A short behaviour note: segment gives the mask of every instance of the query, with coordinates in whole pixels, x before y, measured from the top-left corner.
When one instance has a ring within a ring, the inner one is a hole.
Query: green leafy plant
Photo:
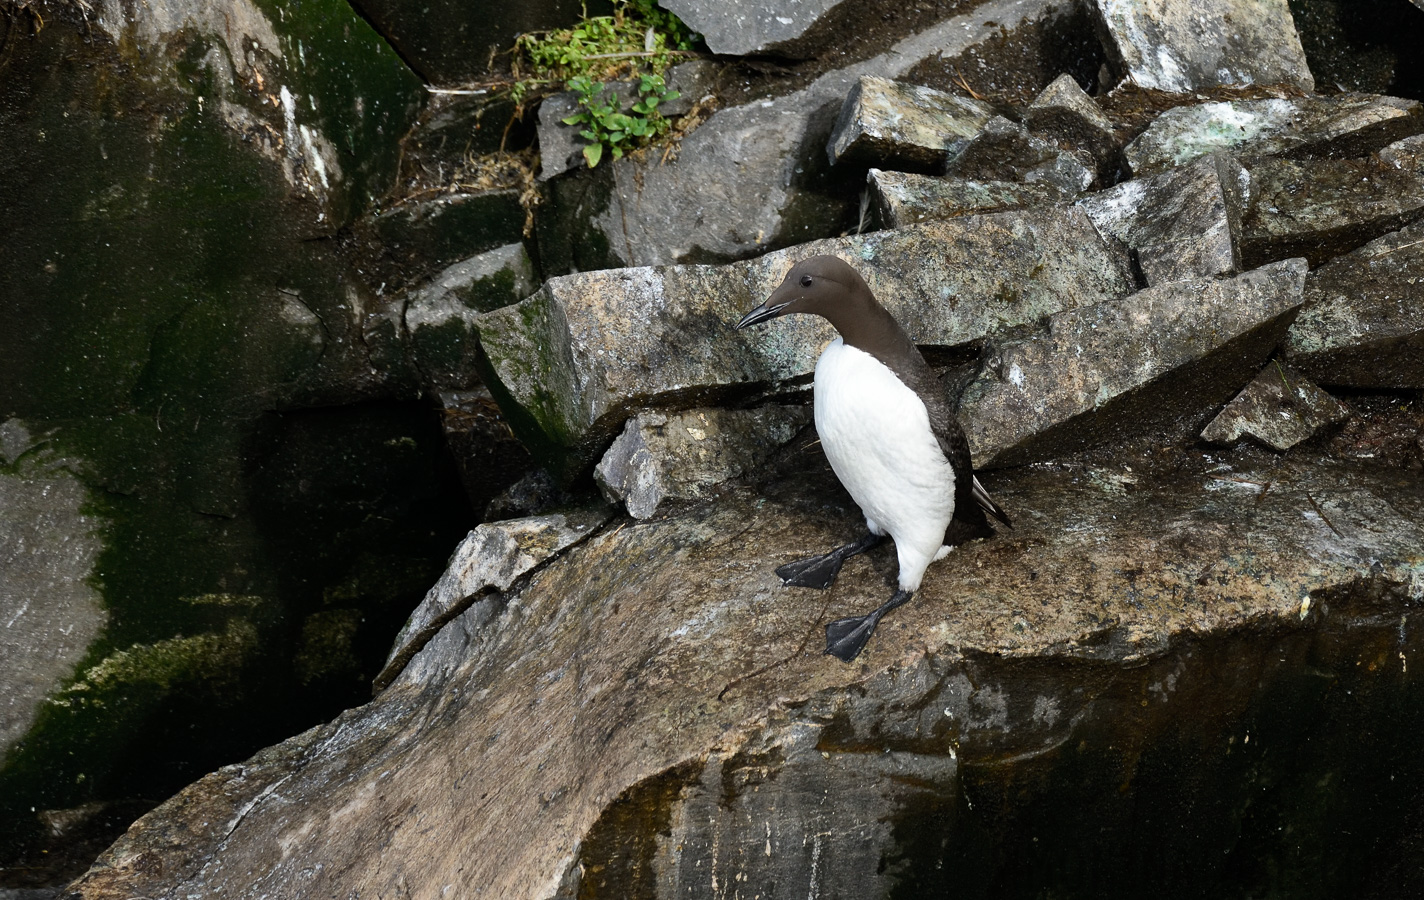
[[[639,78],[638,96],[629,113],[620,112],[617,97],[603,85],[595,82],[587,75],[575,76],[566,86],[577,95],[578,111],[562,120],[566,125],[582,126],[580,134],[588,143],[582,152],[590,168],[597,167],[606,149],[617,160],[626,150],[645,145],[669,131],[670,123],[658,110],[659,104],[680,96],[679,92],[667,88],[661,76],[654,73],[644,73]]]

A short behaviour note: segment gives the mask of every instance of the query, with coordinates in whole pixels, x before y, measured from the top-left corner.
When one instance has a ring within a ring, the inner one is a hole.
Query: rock
[[[1123,242],[1135,252],[1147,284],[1235,274],[1240,269],[1238,247],[1244,198],[1250,180],[1243,169],[1229,156],[1217,154],[1152,177],[1134,179],[1085,197],[1077,202],[1101,232]]]
[[[871,218],[878,228],[891,229],[931,220],[1043,205],[1065,199],[1064,193],[1052,184],[1044,182],[1028,184],[999,181],[978,181],[871,169],[867,177]]]
[[[772,567],[838,543],[859,530],[858,515],[824,466],[802,466],[667,517],[607,530],[583,542],[516,587],[471,643],[420,682],[401,679],[371,703],[198,781],[138,822],[70,888],[73,898],[412,895],[488,896],[520,900],[560,896],[717,897],[731,884],[741,896],[938,894],[947,886],[981,897],[1008,883],[1030,896],[1088,896],[1105,884],[1136,897],[1167,888],[1195,896],[1229,880],[1261,892],[1348,891],[1410,853],[1408,838],[1382,844],[1377,825],[1408,821],[1424,779],[1417,657],[1424,649],[1417,551],[1424,542],[1424,493],[1416,477],[1304,455],[1269,460],[1239,454],[1134,456],[1134,471],[1086,465],[1022,469],[993,476],[988,486],[1015,518],[1016,530],[959,548],[931,568],[915,599],[886,619],[858,663],[849,667],[819,652],[823,623],[884,598],[893,580],[893,554],[881,550],[847,564],[832,594],[781,587]],[[1300,843],[1345,840],[1336,859],[1298,853]],[[1242,797],[1263,788],[1275,798],[1242,816]],[[1235,863],[1244,853],[1260,865],[1245,883]],[[1013,848],[1065,864],[1029,867]]]
[[[0,423],[0,455],[5,467],[0,473],[0,666],[6,674],[6,689],[0,704],[0,754],[5,754],[28,733],[49,698],[56,694],[86,657],[110,618],[93,584],[103,544],[100,519],[91,512],[95,502],[72,470],[79,461],[59,455],[44,435],[35,435],[24,421],[12,418]]]
[[[1396,168],[1377,159],[1351,160],[1321,159],[1264,159],[1250,165],[1250,203],[1242,219],[1241,255],[1244,265],[1251,266],[1288,256],[1303,255],[1315,266],[1424,216],[1424,170]]]
[[[425,281],[450,266],[477,255],[522,241],[525,216],[518,189],[501,189],[492,191],[448,193],[432,199],[411,201],[381,212],[362,224],[382,258],[375,262],[392,271],[383,275],[392,287]]]
[[[1225,280],[1204,279],[1164,283],[1124,298],[1056,313],[1040,328],[1022,336],[990,341],[982,374],[964,390],[960,411],[977,468],[1018,465],[1047,459],[1195,416],[1226,401],[1254,374],[1283,337],[1304,297],[1305,261],[1297,259],[1274,264]]]
[[[427,384],[449,388],[469,387],[476,379],[477,338],[474,323],[479,314],[514,304],[530,295],[538,287],[532,264],[523,244],[510,244],[451,265],[430,282],[411,293],[405,305],[404,330],[409,334],[412,361]]]
[[[867,75],[857,80],[845,100],[827,146],[831,164],[856,165],[938,173],[942,171],[947,160],[957,154],[963,145],[979,133],[994,114],[993,108],[982,102],[917,85],[905,84]]]
[[[1285,85],[1309,92],[1315,88],[1286,0],[1263,0],[1246,7],[1228,0],[1207,0],[1191,3],[1180,0],[1094,0],[1089,5],[1097,13],[1106,36],[1104,43],[1124,77],[1142,88],[1187,94],[1218,86]]]
[[[730,327],[775,288],[796,260],[834,252],[855,263],[877,295],[921,344],[952,346],[976,340],[991,330],[1033,321],[1063,309],[1122,297],[1132,288],[1124,255],[1108,247],[1081,210],[1049,208],[962,218],[813,243],[723,267],[693,266],[608,270],[550,279],[539,292],[520,304],[482,316],[479,321],[485,379],[520,436],[544,465],[567,477],[589,468],[621,427],[630,409],[639,407],[688,408],[761,384],[808,378],[823,344],[833,333],[829,325],[814,317],[796,317],[750,334],[736,332]]]
[[[706,498],[716,486],[758,469],[779,446],[791,440],[811,419],[811,409],[805,405],[773,404],[745,410],[701,409],[671,414],[655,411],[642,412],[628,420],[623,431],[599,462],[593,475],[608,500],[622,503],[633,518],[647,519],[663,509],[667,500]]]
[[[479,385],[467,390],[442,390],[437,393],[442,428],[448,449],[470,502],[471,509],[477,513],[486,510],[492,501],[529,473],[533,465],[528,453],[514,435],[487,387]],[[510,518],[515,516],[500,515],[492,518]],[[482,515],[482,521],[493,517]]]
[[[1062,149],[1087,151],[1097,163],[1099,176],[1106,180],[1117,167],[1120,149],[1113,124],[1071,75],[1063,74],[1040,93],[1024,112],[1024,121],[1028,128],[1037,135],[1055,140]]]
[[[946,170],[948,175],[971,180],[998,180],[1028,183],[1046,183],[1071,196],[1088,189],[1095,179],[1096,165],[1090,166],[1073,154],[1061,150],[1054,144],[1030,134],[1023,126],[995,115],[974,138],[963,145],[959,153],[949,160]]]
[[[1416,224],[1377,239],[1315,270],[1306,282],[1307,305],[1289,332],[1282,351],[1290,364],[1321,383],[1366,389],[1424,389],[1424,312],[1419,305],[1420,284],[1424,282],[1424,224]]]
[[[1247,435],[1276,450],[1284,451],[1314,436],[1321,428],[1345,421],[1351,415],[1345,406],[1299,373],[1273,362],[1267,365],[1201,432],[1202,439],[1216,444],[1233,444]]]
[[[580,176],[576,183],[548,182],[554,188],[541,216],[539,239],[541,262],[546,274],[611,267],[732,261],[843,232],[855,219],[854,201],[861,187],[858,170],[849,179],[828,166],[824,150],[845,97],[862,74],[892,79],[904,76],[926,83],[937,72],[947,73],[973,54],[976,64],[991,67],[1009,53],[1016,60],[1025,53],[1019,38],[1033,46],[1050,40],[1058,28],[1076,28],[1081,21],[1076,7],[1051,0],[991,0],[970,13],[954,16],[902,41],[877,57],[822,75],[803,90],[718,111],[678,143],[674,154],[623,159]]]
[[[1274,155],[1290,158],[1324,157],[1347,158],[1366,156],[1403,137],[1424,130],[1424,107],[1416,100],[1365,94],[1345,94],[1329,96],[1213,102],[1177,107],[1162,114],[1124,149],[1124,157],[1133,174],[1140,176],[1156,173],[1217,151],[1227,151],[1245,160]]]
[[[396,638],[384,666],[373,682],[374,691],[380,692],[396,678],[410,661],[445,625],[493,592],[508,592],[515,581],[583,539],[612,517],[610,508],[600,505],[570,512],[481,524],[470,533],[455,551],[444,573],[410,616]]]
[[[733,0],[729,2],[708,2],[704,0],[668,0],[663,6],[674,13],[692,30],[701,34],[709,49],[715,54],[739,56],[777,52],[780,47],[799,38],[828,13],[840,4],[843,0]]]
[[[586,164],[582,154],[587,143],[579,134],[586,126],[565,124],[563,120],[578,111],[578,95],[570,90],[546,97],[540,102],[538,116],[538,136],[540,152],[539,180],[544,181],[573,169],[583,168]],[[683,116],[714,89],[717,64],[703,59],[672,67],[665,80],[668,90],[679,92],[677,97],[659,104],[658,111],[666,117]],[[604,84],[609,99],[616,98],[622,111],[626,113],[639,100],[638,83],[625,81]]]

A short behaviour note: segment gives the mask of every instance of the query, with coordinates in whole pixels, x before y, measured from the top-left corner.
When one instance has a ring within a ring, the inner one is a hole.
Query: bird
[[[836,475],[866,518],[867,536],[823,554],[783,565],[775,571],[786,585],[825,589],[832,584],[847,559],[878,546],[888,537],[893,540],[899,561],[898,587],[890,599],[866,615],[838,619],[826,625],[827,652],[848,663],[859,656],[884,614],[912,599],[930,563],[944,557],[958,543],[992,534],[989,515],[1012,529],[1010,518],[990,496],[973,472],[968,442],[944,391],[913,340],[876,298],[859,271],[837,256],[821,255],[796,263],[769,297],[735,324],[737,330],[791,314],[814,314],[827,319],[839,334],[819,355],[813,383],[814,422],[824,451]]]

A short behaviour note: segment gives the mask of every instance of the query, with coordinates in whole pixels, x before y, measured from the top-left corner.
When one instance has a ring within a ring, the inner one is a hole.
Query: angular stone
[[[963,145],[979,133],[994,114],[992,107],[983,102],[916,85],[905,84],[873,76],[862,76],[852,88],[843,105],[827,146],[830,162],[836,163],[931,172],[941,172],[947,159],[955,155]]]
[[[1100,164],[1117,155],[1118,146],[1114,126],[1094,101],[1082,89],[1072,76],[1065,74],[1054,81],[1038,95],[1024,112],[1024,122],[1034,133],[1057,140],[1062,146],[1087,150]]]
[[[407,203],[373,217],[362,227],[369,228],[382,254],[412,282],[419,283],[458,261],[522,240],[525,215],[517,190],[498,190],[486,192],[445,194],[433,199]]]
[[[490,515],[488,508],[492,501],[529,473],[534,466],[527,451],[514,435],[487,387],[479,385],[467,390],[441,390],[437,392],[440,419],[450,457],[459,475],[472,509],[485,521],[524,516],[532,512]]]
[[[412,361],[427,383],[440,387],[467,387],[477,379],[474,362],[477,354],[476,320],[479,314],[514,304],[533,293],[537,286],[532,264],[523,244],[511,244],[475,256],[450,266],[430,282],[411,293],[405,306],[404,325],[410,340]]]
[[[1109,883],[1124,896],[1201,895],[1241,874],[1235,857],[1248,852],[1291,895],[1366,883],[1372,871],[1412,858],[1413,841],[1381,842],[1377,826],[1414,816],[1424,771],[1419,654],[1424,651],[1420,550],[1424,542],[1424,490],[1418,477],[1310,455],[1270,459],[1230,452],[1134,457],[1132,473],[1118,465],[1027,468],[993,475],[988,486],[1015,518],[1015,531],[961,547],[931,568],[914,600],[888,616],[856,665],[841,665],[818,647],[823,623],[881,600],[895,577],[889,548],[847,564],[833,593],[784,588],[772,568],[853,537],[860,518],[829,472],[801,467],[665,518],[603,531],[516,587],[473,644],[333,721],[203,778],[136,823],[71,889],[76,900],[127,897],[496,897],[508,900],[587,896],[666,898],[752,896],[885,897],[947,885],[975,897],[1012,883],[1026,896],[1095,896]],[[978,852],[985,835],[1066,865],[1026,866],[1022,855]],[[1321,815],[1321,786],[1345,780],[1352,801]],[[1241,816],[1242,797],[1261,790],[1261,765],[1269,768],[1273,800]],[[1330,860],[1297,849],[1343,839],[1354,852]]]
[[[690,29],[701,34],[712,53],[738,56],[776,51],[777,46],[797,39],[829,12],[840,4],[841,0],[720,0],[668,0],[660,5],[676,14]]]
[[[996,115],[949,160],[946,170],[948,175],[971,180],[997,180],[1030,183],[1047,183],[1072,196],[1088,189],[1096,178],[1096,166],[1089,154],[1087,162],[1061,149],[1055,144],[1030,134],[1023,126]]]
[[[1264,159],[1249,165],[1251,202],[1242,219],[1241,258],[1246,267],[1285,257],[1305,256],[1314,267],[1424,216],[1424,170],[1397,168],[1378,159],[1348,160],[1324,159]]]
[[[1349,409],[1295,370],[1272,362],[1214,418],[1201,433],[1202,440],[1219,444],[1234,444],[1246,435],[1276,450],[1284,451],[1312,437],[1321,429],[1349,418]]]
[[[1410,136],[1395,142],[1381,149],[1378,154],[1379,159],[1384,163],[1395,168],[1410,169],[1417,171],[1424,170],[1424,134]]]
[[[897,228],[925,221],[1047,204],[1065,199],[1064,192],[1048,182],[1027,184],[998,181],[978,181],[872,169],[867,175],[871,220],[880,228]]]
[[[1226,280],[1204,279],[1158,285],[1121,299],[1055,314],[1039,329],[1023,336],[991,342],[982,374],[965,389],[960,411],[977,467],[1017,465],[1047,459],[1189,417],[1225,402],[1252,376],[1283,337],[1303,299],[1306,262],[1296,259],[1273,264]]]
[[[1141,270],[1149,285],[1212,276],[1234,275],[1240,269],[1238,249],[1244,190],[1249,181],[1244,170],[1230,157],[1218,154],[1154,176],[1131,180],[1083,198],[1075,204],[1084,210],[1101,232],[1121,241],[1137,253]]]
[[[570,512],[481,524],[457,547],[446,569],[399,632],[384,666],[372,683],[376,692],[384,689],[399,675],[409,661],[449,622],[492,593],[508,591],[515,581],[580,541],[613,516],[611,508],[600,505]]]
[[[772,404],[745,410],[706,408],[679,413],[644,412],[632,417],[595,469],[594,476],[605,496],[624,505],[630,515],[641,520],[655,515],[667,500],[702,498],[717,486],[760,467],[778,447],[792,439],[813,417],[809,405]]]
[[[1097,12],[1107,37],[1104,44],[1126,78],[1142,88],[1181,93],[1187,93],[1224,85],[1288,85],[1310,93],[1315,86],[1286,0],[1262,0],[1246,5],[1226,0],[1094,0],[1088,5]]]
[[[731,330],[741,315],[764,300],[797,260],[833,252],[854,263],[880,299],[921,344],[952,346],[978,339],[992,330],[1034,321],[1061,310],[1124,296],[1132,288],[1124,254],[1107,246],[1083,212],[1062,207],[961,218],[812,243],[723,267],[693,266],[607,270],[551,279],[528,301],[481,317],[479,327],[488,383],[524,442],[548,467],[569,476],[591,465],[633,407],[685,407],[758,384],[808,378],[832,328],[818,317],[796,316],[747,334]]]
[[[1424,389],[1424,305],[1420,301],[1424,287],[1424,224],[1416,224],[1377,239],[1313,271],[1305,284],[1308,303],[1289,332],[1283,348],[1286,360],[1315,380],[1325,384],[1374,389]]]
[[[1159,172],[1217,151],[1228,151],[1243,159],[1270,156],[1299,158],[1319,156],[1345,158],[1365,156],[1394,141],[1424,130],[1424,107],[1416,100],[1365,94],[1343,94],[1330,96],[1214,102],[1178,107],[1161,115],[1123,150],[1129,169],[1138,176]]]

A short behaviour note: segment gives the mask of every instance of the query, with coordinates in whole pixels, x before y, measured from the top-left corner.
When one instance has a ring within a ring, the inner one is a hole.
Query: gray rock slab
[[[678,413],[647,411],[628,419],[623,431],[595,467],[594,477],[606,497],[622,504],[633,518],[646,519],[658,513],[666,501],[706,497],[713,488],[746,473],[758,471],[776,449],[793,438],[813,418],[810,405],[771,404],[751,409],[733,410],[710,407]]]
[[[1212,443],[1232,444],[1248,436],[1273,449],[1284,451],[1312,437],[1322,428],[1346,420],[1350,414],[1348,408],[1297,371],[1273,362],[1265,367],[1257,377],[1223,408],[1201,433],[1202,439]]]
[[[1415,224],[1375,240],[1313,271],[1305,284],[1308,304],[1289,331],[1282,350],[1287,360],[1315,380],[1325,384],[1374,389],[1424,389],[1424,224]]]
[[[1129,297],[1052,315],[1039,330],[989,344],[982,373],[965,389],[959,414],[970,443],[976,468],[1022,464],[1052,458],[1081,448],[1147,431],[1221,405],[1252,377],[1283,337],[1303,299],[1306,262],[1295,258],[1229,278],[1174,282],[1148,288]]]
[[[867,75],[857,80],[845,100],[827,146],[828,157],[832,163],[939,172],[964,144],[976,136],[994,115],[994,109],[983,102],[922,86],[902,83]]]
[[[1049,183],[1022,183],[998,181],[980,181],[871,169],[867,176],[871,219],[879,228],[897,228],[926,221],[1048,204],[1067,199],[1063,191]]]
[[[410,293],[404,306],[403,323],[411,345],[411,360],[427,383],[441,387],[465,387],[477,379],[474,362],[477,352],[475,321],[480,314],[519,302],[538,288],[532,263],[523,244],[510,244],[472,257],[450,266],[433,279]]]
[[[99,593],[91,584],[103,546],[101,520],[88,511],[93,500],[71,469],[78,462],[56,456],[24,421],[12,418],[0,424],[0,444],[7,464],[0,474],[0,671],[4,671],[6,688],[0,700],[0,753],[4,753],[27,734],[49,697],[60,689],[83,660],[110,617]]]
[[[954,58],[981,48],[990,59],[1004,32],[1041,30],[1074,15],[1074,9],[1055,0],[990,0],[968,13],[957,15],[903,41],[877,57],[821,76],[804,90],[719,111],[681,141],[666,162],[659,153],[644,159],[625,158],[612,164],[603,181],[571,191],[558,233],[541,233],[541,252],[545,261],[566,258],[551,271],[626,266],[728,261],[746,258],[776,248],[837,233],[852,213],[850,197],[824,188],[825,145],[846,95],[862,74],[897,79],[925,61]]]
[[[566,91],[546,97],[540,102],[537,120],[537,131],[540,153],[539,181],[544,181],[568,171],[584,167],[586,163],[582,154],[587,142],[579,135],[584,126],[565,124],[563,120],[578,111],[577,93]],[[685,115],[701,99],[711,91],[715,82],[716,64],[702,59],[673,67],[668,71],[665,81],[668,88],[679,95],[658,105],[659,112],[666,117]],[[604,85],[608,99],[617,99],[620,109],[626,113],[639,99],[638,82],[612,82]]]
[[[890,897],[907,885],[943,884],[947,848],[970,847],[986,832],[1072,865],[1082,882],[1032,881],[1033,895],[1090,895],[1108,879],[1135,897],[1163,889],[1162,853],[1176,853],[1170,870],[1229,880],[1236,851],[1317,884],[1341,863],[1274,843],[1288,822],[1311,844],[1378,821],[1412,814],[1418,746],[1418,658],[1424,647],[1419,547],[1424,544],[1424,491],[1417,477],[1303,454],[1271,459],[1176,456],[1167,465],[1036,467],[993,475],[989,487],[1015,518],[1015,531],[961,547],[930,569],[916,598],[886,619],[856,665],[846,666],[820,652],[823,623],[883,599],[895,577],[889,553],[849,562],[833,593],[783,588],[772,568],[848,539],[860,522],[828,470],[793,472],[666,518],[602,531],[529,579],[473,643],[422,682],[402,681],[364,707],[204,777],[134,824],[70,889],[77,900],[126,897],[456,896],[530,900],[581,895],[705,899],[730,895]],[[1026,875],[1022,856],[989,856],[952,874],[956,886],[979,896]],[[1374,765],[1380,777],[1352,788],[1350,802],[1322,821],[1319,789]],[[1240,816],[1240,798],[1259,788],[1263,765],[1280,800]],[[1131,866],[1140,846],[1152,847],[1152,866]]]
[[[1314,267],[1424,216],[1424,169],[1398,168],[1373,158],[1357,160],[1317,159],[1263,159],[1250,164],[1250,202],[1242,218],[1241,251],[1243,265],[1252,266],[1291,256],[1305,256]]]
[[[377,692],[391,683],[411,660],[447,623],[493,592],[508,591],[515,581],[583,539],[612,517],[612,508],[599,505],[591,508],[478,525],[458,546],[444,572],[399,632],[382,670],[373,681]]]
[[[901,229],[809,243],[734,265],[606,270],[550,279],[539,292],[516,306],[482,316],[479,327],[488,383],[522,440],[551,468],[569,475],[591,466],[631,411],[639,407],[688,408],[761,384],[777,384],[810,377],[821,348],[835,333],[820,317],[789,317],[772,327],[737,333],[731,326],[748,310],[762,302],[796,261],[820,254],[838,254],[857,266],[879,298],[921,344],[953,346],[1069,308],[1122,297],[1132,289],[1124,252],[1108,246],[1081,210],[1043,208],[932,222]]]
[[[1343,94],[1327,96],[1211,102],[1178,107],[1162,114],[1123,150],[1125,159],[1134,175],[1147,175],[1180,165],[1213,152],[1228,151],[1244,159],[1264,156],[1349,158],[1368,155],[1392,142],[1424,130],[1424,109],[1418,101],[1370,94]]]
[[[1247,5],[1225,0],[1092,0],[1089,7],[1097,12],[1106,37],[1104,44],[1125,78],[1144,88],[1185,94],[1218,86],[1285,85],[1313,92],[1314,85],[1287,0],[1261,0]]]
[[[1094,100],[1085,93],[1072,76],[1063,74],[1043,90],[1023,112],[1024,122],[1030,130],[1037,134],[1055,139],[1063,146],[1087,151],[1102,165],[1115,158],[1119,149],[1113,125]]]
[[[660,5],[676,14],[689,28],[701,34],[712,53],[738,56],[773,51],[780,45],[799,38],[827,13],[840,4],[841,0],[684,0],[668,0]]]
[[[1136,252],[1143,275],[1149,285],[1195,278],[1233,275],[1241,268],[1238,248],[1244,195],[1250,182],[1243,168],[1227,155],[1217,154],[1157,175],[1128,181],[1080,199],[1076,204],[1087,213],[1101,232],[1121,241]]]
[[[1082,160],[1073,153],[1061,150],[1057,144],[1030,134],[1024,126],[996,115],[949,160],[945,170],[947,175],[972,180],[995,180],[1029,183],[1047,183],[1070,195],[1087,190],[1096,178],[1096,163],[1085,150]]]

